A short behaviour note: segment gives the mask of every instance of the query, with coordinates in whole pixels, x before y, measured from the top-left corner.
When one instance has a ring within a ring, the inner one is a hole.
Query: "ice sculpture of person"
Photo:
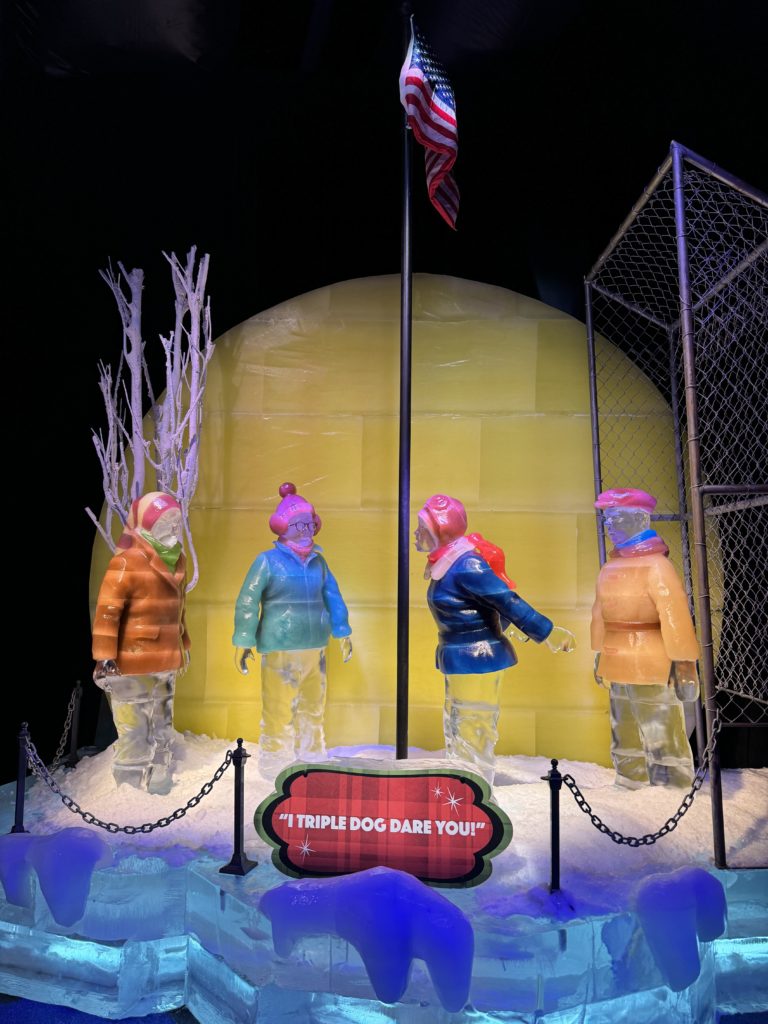
[[[181,545],[182,515],[178,501],[163,492],[150,492],[132,502],[126,527],[106,571],[98,595],[92,633],[95,683],[107,693],[117,733],[113,770],[114,779],[154,793],[168,793],[172,782],[173,697],[177,673],[188,664],[190,642],[184,618],[186,565]]]
[[[618,784],[635,789],[645,784],[687,786],[693,781],[693,763],[681,700],[695,700],[700,692],[696,661],[699,651],[687,599],[680,578],[668,559],[668,547],[649,524],[657,499],[640,489],[615,489],[602,492],[595,501],[614,547],[598,576],[591,625],[591,646],[596,653],[595,679],[610,691],[611,753]]]
[[[320,760],[325,757],[324,716],[326,693],[326,648],[330,634],[340,640],[343,660],[347,662],[353,654],[348,612],[335,579],[314,539],[322,524],[312,504],[296,493],[295,484],[283,483],[279,489],[281,500],[269,521],[270,530],[278,536],[273,549],[260,553],[249,569],[236,602],[234,638],[236,669],[246,676],[254,646],[261,656],[262,712],[259,764],[263,777],[270,778],[294,760]]]
[[[553,652],[574,650],[574,635],[534,609],[517,594],[499,566],[492,568],[482,551],[492,548],[477,534],[466,535],[467,517],[461,501],[436,493],[419,512],[415,540],[416,550],[428,553],[425,576],[429,581],[427,601],[438,628],[437,667],[445,676],[444,731],[447,757],[466,762],[493,784],[499,713],[498,690],[503,670],[516,664],[518,659],[505,631],[514,626],[517,639],[544,641]]]

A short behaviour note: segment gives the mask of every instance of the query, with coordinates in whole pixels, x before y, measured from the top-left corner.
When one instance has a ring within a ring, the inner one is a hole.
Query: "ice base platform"
[[[448,1014],[439,1004],[425,967],[417,960],[403,1001],[387,1006],[376,999],[359,955],[349,943],[327,936],[300,940],[289,958],[278,958],[273,949],[270,922],[259,912],[259,899],[266,890],[287,880],[267,861],[243,878],[219,874],[220,862],[207,857],[176,867],[158,858],[129,857],[112,868],[95,870],[85,916],[72,928],[56,925],[38,888],[29,907],[0,904],[0,991],[70,1007],[113,1020],[186,1006],[201,1024],[329,1024],[398,1021],[410,1024],[442,1024],[459,1020],[605,1024],[627,1018],[638,1024],[716,1021],[716,1012],[743,1013],[765,1009],[768,992],[768,872],[756,870],[714,872],[726,890],[729,918],[727,936],[700,946],[701,972],[695,984],[676,994],[665,985],[632,911],[557,919],[569,892],[553,896],[544,890],[530,895],[542,905],[538,917],[516,912],[500,898],[487,902],[479,889],[445,891],[473,921],[476,946],[469,1006],[460,1014]]]

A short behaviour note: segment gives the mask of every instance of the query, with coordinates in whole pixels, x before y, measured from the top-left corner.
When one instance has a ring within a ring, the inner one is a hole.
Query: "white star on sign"
[[[432,792],[434,797],[438,798],[442,795],[443,791],[438,782],[435,786]]]
[[[303,859],[311,853],[315,852],[309,842],[308,835],[307,833],[304,840],[299,844],[298,851]]]
[[[456,811],[459,803],[463,801],[464,798],[455,796],[449,789],[448,792],[448,799],[445,805],[449,807],[452,811]]]

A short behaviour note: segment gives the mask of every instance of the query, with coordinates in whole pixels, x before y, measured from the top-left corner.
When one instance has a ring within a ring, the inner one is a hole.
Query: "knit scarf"
[[[661,554],[668,557],[669,551],[668,546],[655,530],[649,529],[637,534],[621,544],[616,545],[610,553],[610,557],[615,558],[619,557],[628,558],[649,554]]]
[[[172,573],[175,572],[176,566],[179,560],[182,550],[181,542],[177,541],[177,543],[171,547],[167,547],[158,541],[147,531],[142,529],[138,531],[142,537],[157,553]]]

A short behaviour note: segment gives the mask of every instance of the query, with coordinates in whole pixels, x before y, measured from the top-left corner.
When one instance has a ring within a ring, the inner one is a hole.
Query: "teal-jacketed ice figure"
[[[650,525],[656,498],[639,489],[615,489],[602,492],[595,501],[614,547],[598,576],[591,626],[592,649],[597,652],[594,674],[598,683],[610,689],[611,751],[617,783],[631,789],[647,784],[690,786],[694,772],[682,701],[697,699],[699,691],[697,665],[698,645],[685,591],[678,575],[668,558],[668,546]]]
[[[236,602],[233,642],[236,648],[235,660],[238,671],[246,675],[254,647],[261,656],[262,710],[260,749],[260,771],[269,779],[294,760],[321,760],[325,757],[324,714],[326,695],[326,649],[330,635],[340,640],[345,663],[353,653],[347,607],[320,548],[313,542],[322,524],[312,504],[296,493],[294,483],[284,483],[279,490],[281,500],[268,524],[277,537],[273,549],[260,553],[249,569]]]
[[[499,712],[498,692],[503,670],[517,664],[517,657],[507,634],[511,630],[518,640],[544,642],[553,652],[570,651],[575,647],[573,633],[556,625],[521,598],[504,571],[502,551],[476,533],[466,535],[467,517],[461,501],[439,493],[431,497],[420,510],[415,535],[416,549],[428,554],[425,576],[429,581],[427,601],[438,628],[436,666],[445,676],[444,732],[447,757],[467,761],[492,784],[494,774]]]

